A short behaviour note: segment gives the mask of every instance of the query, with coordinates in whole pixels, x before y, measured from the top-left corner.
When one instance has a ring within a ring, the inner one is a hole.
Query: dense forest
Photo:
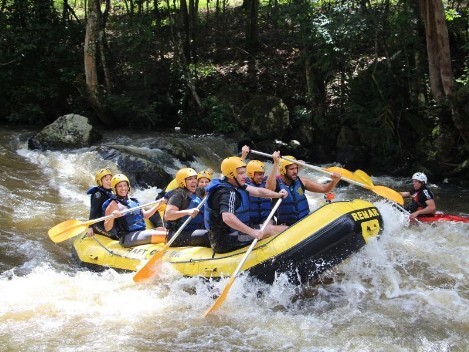
[[[69,112],[84,115],[103,128],[162,130],[178,127],[187,130],[226,134],[261,145],[277,138],[296,146],[298,155],[312,161],[340,161],[352,168],[360,167],[390,174],[405,175],[417,169],[428,172],[434,179],[453,178],[469,180],[469,6],[466,0],[315,0],[247,0],[237,2],[225,0],[0,0],[0,120],[1,124],[44,125]]]

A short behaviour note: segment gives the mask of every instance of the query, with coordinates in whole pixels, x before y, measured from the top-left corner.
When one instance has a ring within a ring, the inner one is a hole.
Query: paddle
[[[330,171],[327,169],[305,163],[300,161],[282,157],[280,158],[326,174],[331,175],[335,172],[341,173],[341,179],[347,182],[361,187],[371,191],[398,204],[403,205],[404,203],[403,197],[397,192],[387,187],[383,186],[377,186],[370,184],[371,178],[367,175],[369,177],[364,177],[364,172],[360,170],[359,177],[355,177],[354,174],[347,170],[339,168],[329,168],[335,171]],[[266,153],[261,152],[253,150],[251,150],[251,153],[271,158],[272,156]],[[368,181],[363,184],[363,178],[364,178]],[[344,170],[343,173],[339,171]],[[355,178],[359,179],[358,182]]]
[[[191,220],[193,218],[189,216],[180,227],[178,230],[159,252],[155,253],[142,268],[138,271],[136,273],[133,277],[134,282],[141,282],[146,280],[150,278],[155,274],[157,270],[155,267],[155,263],[162,258],[165,253],[183,230]],[[199,204],[197,207],[199,211],[205,203],[208,197],[205,197]]]
[[[422,223],[421,222],[416,216],[416,218],[412,218],[410,217],[411,213],[400,205],[395,203],[391,205],[396,208],[403,213],[408,216],[411,222],[414,221],[418,223]]]
[[[204,318],[205,317],[212,312],[219,308],[223,302],[226,298],[229,291],[237,276],[248,257],[256,244],[258,240],[257,237],[251,244],[243,258],[242,258],[235,271],[232,275],[228,283],[216,301],[212,305],[204,314]],[[282,200],[280,197],[261,227],[261,231],[263,231],[271,219],[278,208]]]
[[[48,234],[51,240],[56,243],[61,242],[78,235],[84,232],[91,225],[99,222],[113,217],[113,214],[87,221],[71,220],[65,221],[49,229]],[[122,211],[121,214],[125,214],[147,206],[152,205],[158,203],[162,201],[162,199],[155,201]]]
[[[373,186],[373,183],[371,178],[368,174],[363,171],[358,169],[354,172],[354,176],[359,179],[361,179],[362,182],[371,186]]]
[[[358,169],[352,173],[351,171],[335,166],[324,169],[331,172],[335,172],[341,174],[342,177],[348,178],[362,183],[366,185],[373,186],[373,183],[371,177],[363,171]]]

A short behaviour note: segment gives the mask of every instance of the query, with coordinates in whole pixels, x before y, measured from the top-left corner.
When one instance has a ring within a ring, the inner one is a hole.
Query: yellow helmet
[[[286,168],[287,166],[295,164],[294,162],[286,160],[282,158],[282,159],[279,160],[279,168],[281,176],[286,174]],[[292,160],[296,160],[296,158],[292,156],[286,156],[284,157]]]
[[[201,178],[206,178],[210,180],[211,182],[213,175],[213,170],[209,169],[201,171],[197,175],[197,179],[199,180]]]
[[[254,177],[254,173],[257,172],[265,172],[265,168],[264,163],[258,160],[251,160],[247,165],[247,174],[250,179],[253,179]]]
[[[233,156],[224,159],[221,164],[221,170],[223,175],[228,178],[236,178],[237,173],[236,170],[237,169],[241,167],[246,167],[246,166],[245,162],[239,157]]]
[[[98,186],[102,187],[102,181],[101,181],[103,177],[107,175],[111,175],[112,177],[112,171],[108,170],[110,169],[103,168],[98,171],[95,176],[95,180]]]
[[[185,179],[192,176],[197,176],[197,172],[194,169],[190,168],[183,168],[179,170],[178,170],[176,174],[176,179],[178,186],[179,187],[184,188],[186,187],[186,183]]]
[[[117,193],[115,189],[116,185],[121,182],[126,181],[128,185],[129,189],[129,193],[130,191],[130,183],[128,179],[125,175],[121,174],[117,174],[113,176],[111,180],[111,187],[114,192]]]

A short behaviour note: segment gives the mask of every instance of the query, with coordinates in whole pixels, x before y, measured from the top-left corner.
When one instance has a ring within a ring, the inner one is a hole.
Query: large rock
[[[103,138],[90,123],[87,117],[74,114],[69,114],[60,117],[51,124],[46,126],[37,134],[28,140],[28,149],[55,150],[81,148],[89,146],[94,142]]]
[[[167,159],[164,163],[156,158],[158,157],[153,152],[149,151],[146,154],[144,149],[123,146],[116,145],[112,146],[101,146],[96,149],[105,160],[113,160],[122,172],[128,177],[131,184],[135,186],[145,187],[154,186],[163,188],[174,178],[165,169],[165,165],[172,161]]]
[[[289,111],[287,107],[280,98],[272,96],[256,96],[242,108],[238,121],[241,127],[249,136],[252,140],[261,140],[275,136],[278,138],[283,138],[289,126]]]

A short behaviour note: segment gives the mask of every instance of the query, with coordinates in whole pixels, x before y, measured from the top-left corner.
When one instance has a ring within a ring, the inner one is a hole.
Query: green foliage
[[[464,85],[469,85],[469,66],[467,65],[466,65],[463,70],[463,74],[460,77],[456,78],[456,82],[461,84]]]
[[[313,127],[316,142],[333,144],[342,123],[348,124],[359,133],[361,143],[380,156],[401,155],[410,150],[422,158],[431,150],[432,132],[437,116],[431,113],[424,29],[416,3],[411,1],[314,1],[296,0],[262,1],[260,6],[259,35],[260,43],[257,51],[250,51],[243,47],[246,13],[236,6],[242,5],[240,0],[224,2],[225,10],[215,14],[215,2],[209,1],[209,13],[205,12],[206,2],[199,2],[199,19],[195,41],[195,62],[183,68],[184,61],[178,57],[179,46],[187,34],[178,15],[179,2],[156,1],[150,0],[136,1],[112,0],[113,9],[106,23],[106,38],[109,46],[106,59],[111,79],[110,92],[99,86],[105,110],[117,125],[153,129],[178,125],[225,133],[238,131],[236,116],[253,95],[272,95],[282,99],[291,113],[292,125],[299,123]],[[64,2],[59,0],[6,0],[0,18],[0,121],[45,124],[65,113],[76,112],[92,117],[93,109],[83,96],[83,42],[85,34],[86,0],[68,1],[79,20],[63,8]],[[466,96],[458,90],[469,83],[467,21],[469,11],[462,0],[444,2],[451,45],[452,64],[457,86],[455,97],[463,106]],[[187,68],[203,105],[202,112],[188,86]],[[100,84],[104,82],[102,64],[98,62]]]
[[[207,112],[206,116],[202,121],[204,125],[210,126],[215,132],[224,133],[229,133],[236,132],[238,128],[233,118],[233,114],[231,109],[228,105],[224,103],[219,101],[216,96],[209,96],[203,101],[204,108]]]
[[[47,2],[21,1],[23,2],[5,2],[6,10],[1,14],[0,25],[0,63],[2,63],[0,93],[0,120],[16,123],[41,124],[53,121],[56,117],[69,112],[74,106],[72,97],[78,93],[72,86],[75,77],[82,73],[82,64],[81,60],[83,56],[80,45],[83,34],[82,28],[75,24],[61,22],[59,15]]]
[[[399,71],[389,72],[384,64],[375,63],[366,70],[362,72],[350,82],[349,101],[347,105],[347,119],[345,124],[355,127],[359,133],[362,143],[375,153],[379,153],[382,155],[388,155],[392,153],[399,153],[399,147],[402,142],[397,132],[397,125],[399,124],[400,114],[407,102],[401,86],[395,83],[397,79],[392,75],[399,74]]]
[[[446,21],[452,21],[456,19],[462,17],[456,9],[448,8],[447,8],[445,12],[445,15]]]
[[[147,104],[140,104],[131,97],[123,95],[107,95],[104,99],[108,107],[109,113],[112,116],[115,123],[113,127],[129,127],[139,129],[155,129],[160,123],[162,118],[158,111],[159,102],[154,102]]]
[[[189,68],[191,72],[194,77],[198,77],[200,79],[204,79],[211,76],[214,76],[217,71],[216,72],[216,67],[213,63],[209,62],[202,62],[200,63],[195,64],[191,64],[190,63]]]
[[[311,115],[311,111],[305,107],[303,106],[295,106],[291,117],[293,121],[299,121],[306,120],[310,119]]]

